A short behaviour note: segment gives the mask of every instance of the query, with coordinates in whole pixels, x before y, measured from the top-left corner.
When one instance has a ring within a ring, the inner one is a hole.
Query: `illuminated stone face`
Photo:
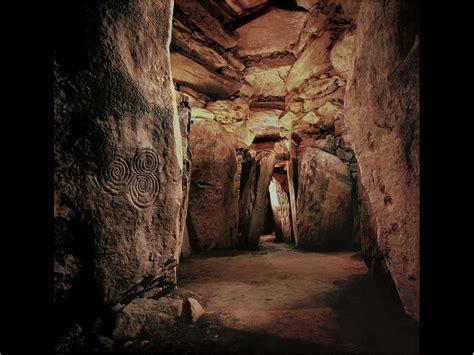
[[[291,67],[290,65],[289,65],[272,68],[250,68],[246,73],[244,79],[253,89],[253,95],[260,96],[279,96],[283,97],[287,94],[285,80]]]
[[[251,110],[250,115],[248,126],[257,136],[260,135],[272,134],[277,135],[280,131],[279,118],[283,111],[282,110],[272,109],[268,110],[262,109],[256,110]]]
[[[275,52],[282,52],[290,50],[297,41],[302,28],[308,15],[305,11],[290,11],[276,8],[272,8],[272,10],[252,21],[238,28],[236,32],[239,38],[237,41],[238,44],[237,49],[238,54],[242,57],[253,55],[263,55]]]

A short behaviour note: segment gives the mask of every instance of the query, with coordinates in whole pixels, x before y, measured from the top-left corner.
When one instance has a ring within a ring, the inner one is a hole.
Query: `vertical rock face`
[[[384,260],[377,241],[377,222],[373,213],[372,209],[366,189],[359,180],[358,183],[357,195],[359,210],[360,237],[361,241],[361,251],[365,262],[371,274],[377,276],[385,275],[387,271]]]
[[[351,205],[352,183],[350,173],[342,161],[335,156],[316,148],[306,148],[300,156],[297,206],[298,212],[298,233],[299,245],[306,249],[315,250],[344,248],[351,244],[352,220]]]
[[[185,248],[189,249],[189,240],[186,227],[186,216],[188,208],[188,201],[191,177],[191,168],[192,154],[189,139],[191,123],[191,111],[184,97],[177,92],[178,110],[178,114],[181,130],[182,143],[183,161],[182,190],[183,188],[183,202],[181,207],[180,222],[181,229],[180,230],[180,236],[178,247],[176,250],[176,257],[178,260],[184,243],[186,243]],[[189,252],[186,250],[185,254]]]
[[[289,201],[288,197],[286,193],[279,182],[274,178],[272,178],[269,188],[271,208],[273,213],[273,217],[275,234],[277,239],[283,241],[290,243],[291,241],[291,222]]]
[[[212,121],[200,121],[192,124],[190,139],[193,158],[191,186],[189,200],[189,215],[192,225],[192,230],[188,230],[191,244],[194,248],[206,250],[216,248],[229,248],[236,245],[238,216],[238,196],[235,186],[235,177],[237,173],[237,160],[232,139],[220,123]]]
[[[290,160],[286,164],[287,175],[288,183],[289,197],[290,207],[291,221],[293,236],[296,246],[300,242],[298,241],[297,222],[297,204],[296,200],[297,186],[298,173],[297,169],[296,148],[294,144],[290,142],[289,146]]]
[[[275,163],[275,153],[272,151],[262,151],[256,155],[255,159],[250,162],[250,169],[246,178],[245,186],[242,192],[241,198],[239,202],[239,241],[241,246],[253,249],[258,248],[259,240],[265,218],[265,207],[267,202],[268,190]]]
[[[407,313],[417,319],[419,318],[419,26],[419,4],[415,2],[407,2],[392,0],[383,2],[363,2],[360,7],[356,32],[352,76],[349,81],[345,101],[346,116],[345,121],[348,130],[352,137],[354,148],[360,167],[361,180],[367,192],[378,227],[377,231],[379,246]]]
[[[78,2],[59,5],[59,27],[54,62],[54,158],[55,162],[54,221],[55,232],[54,253],[54,283],[55,323],[60,329],[56,335],[67,330],[71,322],[78,321],[85,331],[99,311],[118,302],[126,302],[121,296],[151,297],[162,291],[162,284],[154,282],[165,273],[161,267],[174,265],[180,238],[183,191],[182,177],[183,161],[181,134],[170,70],[169,46],[171,33],[172,1],[153,1],[144,2],[131,0],[126,2]],[[175,271],[171,267],[167,280],[168,288],[175,286]],[[141,285],[142,294],[134,294],[133,286]]]

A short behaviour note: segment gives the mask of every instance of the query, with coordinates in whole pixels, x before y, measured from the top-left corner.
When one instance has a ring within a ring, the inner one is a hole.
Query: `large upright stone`
[[[183,201],[183,149],[174,90],[170,72],[169,44],[171,39],[172,0],[154,0],[146,1],[131,0],[124,2],[65,2],[58,6],[58,30],[54,61],[54,229],[54,288],[55,318],[53,323],[58,325],[56,336],[60,337],[74,321],[86,330],[97,315],[118,302],[127,303],[130,297],[150,297],[164,291],[162,285],[173,288],[175,284],[175,264],[180,245]]]
[[[377,235],[380,248],[407,313],[416,319],[419,319],[419,3],[390,0],[382,3],[376,1],[362,2],[360,7],[354,46],[352,76],[348,82],[345,104],[345,124],[353,140],[353,146],[360,168],[360,178],[366,189],[378,227]]]
[[[270,199],[270,203],[273,215],[274,228],[276,237],[279,240],[289,243],[291,242],[291,221],[289,200],[286,193],[279,182],[274,178],[272,178],[269,188]]]
[[[352,233],[352,211],[351,207],[352,193],[352,183],[350,173],[342,161],[333,155],[316,148],[306,148],[301,154],[299,167],[297,207],[298,213],[298,237],[299,245],[303,248],[312,250],[339,249],[350,246]]]
[[[377,222],[373,213],[369,198],[366,189],[361,183],[360,179],[358,179],[357,188],[357,196],[359,216],[361,251],[363,258],[371,274],[375,276],[379,276],[383,275],[387,272],[384,259],[379,247],[377,239]]]
[[[191,146],[193,159],[191,187],[189,201],[189,215],[192,226],[188,231],[191,244],[195,249],[207,250],[217,248],[230,248],[236,246],[237,238],[238,210],[238,194],[235,188],[235,176],[237,172],[237,160],[233,140],[220,123],[212,121],[201,121],[193,123],[191,130]]]
[[[275,153],[272,151],[261,151],[248,164],[247,171],[242,176],[244,186],[239,203],[239,238],[240,246],[246,248],[254,249],[258,248],[260,235],[264,225],[265,215],[265,208],[267,201],[269,184],[271,179],[275,163]]]
[[[189,138],[191,125],[191,110],[188,103],[180,93],[178,96],[177,94],[178,106],[178,113],[181,129],[182,142],[183,160],[183,171],[182,178],[183,200],[180,218],[180,225],[181,227],[179,243],[175,253],[179,261],[179,257],[182,253],[183,245],[185,243],[184,248],[188,248],[189,240],[186,227],[186,218],[188,207],[188,202],[191,177],[191,167],[192,155]]]

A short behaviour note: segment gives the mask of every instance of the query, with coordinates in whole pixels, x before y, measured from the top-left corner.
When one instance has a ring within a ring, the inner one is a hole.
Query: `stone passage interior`
[[[78,351],[202,352],[418,354],[419,288],[419,3],[411,1],[291,0],[129,0],[114,2],[61,4],[54,58],[55,179],[54,332],[56,354]]]

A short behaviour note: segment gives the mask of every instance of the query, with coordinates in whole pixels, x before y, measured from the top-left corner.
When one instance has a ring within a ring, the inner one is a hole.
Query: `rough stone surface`
[[[319,139],[316,139],[312,137],[303,139],[300,143],[298,149],[301,151],[308,147],[318,148],[331,154],[336,155],[337,143],[337,141],[335,137],[331,135],[328,135],[324,137]]]
[[[289,201],[288,197],[286,193],[279,182],[274,178],[272,178],[269,188],[271,209],[272,209],[274,226],[275,234],[277,239],[283,241],[290,243],[291,241],[291,222]]]
[[[372,275],[378,276],[386,274],[387,272],[384,259],[377,242],[377,222],[373,213],[372,209],[366,189],[361,183],[359,178],[357,188],[357,197],[359,209],[359,218],[361,246],[361,250],[363,258]]]
[[[268,0],[225,0],[225,2],[238,14],[236,15],[241,15],[250,9],[251,9],[263,4],[268,3]]]
[[[360,178],[367,191],[370,203],[378,225],[377,233],[379,246],[407,313],[415,319],[419,319],[419,3],[413,2],[391,1],[383,2],[365,2],[361,3],[355,39],[355,45],[353,74],[348,83],[345,106],[346,110],[345,123],[353,141],[353,145],[360,167]]]
[[[205,312],[203,308],[197,300],[193,298],[189,298],[186,300],[188,300],[190,308],[190,313],[192,322],[196,322]]]
[[[245,68],[245,66],[237,55],[229,51],[224,53],[224,56],[227,60],[237,71],[242,72]]]
[[[185,27],[182,23],[175,19],[173,23],[172,42],[173,47],[176,47],[186,55],[192,58],[213,70],[216,70],[227,66],[228,64],[227,60],[216,51],[198,40],[192,30]]]
[[[317,109],[321,107],[326,103],[329,102],[339,105],[343,103],[345,94],[345,87],[339,87],[338,89],[330,94],[326,95],[323,94],[323,96],[319,98],[318,97],[305,99],[303,103],[303,111],[306,112]]]
[[[241,247],[253,249],[258,248],[260,235],[263,227],[265,212],[265,208],[267,203],[268,189],[275,163],[275,153],[272,151],[261,151],[255,158],[251,160],[246,172],[243,177],[244,181],[244,186],[239,203],[239,231],[238,236]]]
[[[349,32],[344,34],[343,38],[335,44],[331,51],[330,56],[331,63],[338,73],[340,75],[344,78],[348,78],[351,74],[352,64],[352,55],[354,48],[354,33]]]
[[[178,241],[178,246],[175,252],[175,257],[179,262],[179,256],[182,254],[183,244],[186,249],[189,243],[186,225],[186,219],[188,208],[189,193],[191,177],[191,168],[192,154],[189,139],[191,124],[191,111],[188,105],[181,95],[177,95],[178,109],[178,115],[180,123],[182,141],[183,163],[182,188],[183,194],[183,201],[181,207],[181,211],[179,223],[181,229],[180,232],[180,237]]]
[[[298,41],[292,51],[295,56],[299,58],[304,50],[316,39],[322,36],[330,20],[330,16],[323,14],[319,8],[315,8],[311,10],[302,30],[299,36]]]
[[[306,148],[300,158],[298,181],[298,195],[297,199],[299,244],[302,248],[313,250],[334,249],[344,248],[350,245],[352,233],[352,211],[351,207],[352,195],[352,183],[350,174],[345,165],[335,156],[316,148]]]
[[[336,91],[339,87],[347,85],[346,83],[341,77],[337,76],[333,76],[331,77],[322,79],[316,78],[311,78],[307,83],[307,85],[303,86],[301,92],[296,96],[299,98],[304,100],[309,98],[314,99],[322,98]]]
[[[172,1],[152,1],[144,2],[131,0],[124,3],[67,2],[57,6],[59,28],[54,57],[54,260],[54,324],[61,328],[54,331],[57,337],[79,318],[86,323],[93,320],[106,304],[113,304],[125,293],[149,276],[158,277],[163,276],[162,267],[165,262],[175,259],[181,236],[180,220],[183,198],[183,157],[180,127],[173,85],[170,74],[170,60],[167,48],[170,42]],[[174,270],[166,277],[172,286],[176,280]],[[162,290],[156,283],[148,292],[157,293]]]
[[[326,7],[329,9],[334,9],[339,6],[342,8],[344,16],[351,20],[355,20],[357,18],[358,12],[360,7],[363,2],[363,0],[327,0]]]
[[[309,79],[310,77],[324,73],[331,69],[331,65],[328,47],[331,45],[331,37],[329,32],[325,32],[322,36],[314,41],[303,53],[297,60],[289,72],[287,79],[287,90],[289,91],[293,90],[303,84],[305,80]]]
[[[247,83],[253,88],[252,95],[263,96],[286,96],[286,85],[285,80],[291,66],[287,65],[285,66],[270,68],[264,68],[254,67],[246,71],[244,78]]]
[[[219,122],[225,125],[234,123],[239,122],[245,120],[249,117],[249,105],[244,103],[240,104],[234,101],[226,100],[222,100],[218,101],[213,101],[209,102],[206,108],[210,111],[214,113],[214,119]]]
[[[237,162],[232,139],[220,123],[212,121],[207,122],[202,121],[193,123],[190,136],[193,159],[192,170],[192,177],[189,201],[189,214],[192,224],[192,229],[188,229],[191,244],[194,249],[206,250],[216,248],[229,248],[236,245],[238,216],[238,196],[235,192],[234,185],[234,178],[237,171]]]
[[[199,120],[209,120],[209,121],[214,119],[214,113],[208,110],[203,108],[193,107],[191,110],[191,115],[193,122]]]
[[[237,45],[237,43],[231,34],[228,33],[216,18],[212,16],[198,0],[175,0],[175,6],[176,6],[209,38],[216,42],[225,49],[231,48]]]
[[[203,108],[206,106],[206,102],[202,101],[203,100],[196,99],[192,96],[183,92],[176,91],[179,92],[183,99],[184,100],[188,103],[190,107],[195,108]]]
[[[174,299],[169,297],[165,297],[158,300],[141,298],[135,299],[121,311],[117,314],[116,318],[115,327],[113,331],[113,338],[117,340],[126,340],[141,337],[151,337],[169,327],[173,326],[182,315],[183,303],[182,299]]]
[[[257,136],[262,135],[270,134],[277,135],[280,131],[279,117],[283,111],[276,109],[253,109],[250,111],[250,115],[248,123],[248,128],[252,130]]]
[[[269,12],[238,28],[235,32],[239,35],[237,50],[238,54],[242,57],[253,55],[261,55],[270,54],[274,52],[281,52],[289,50],[296,42],[303,26],[308,15],[305,11],[292,11],[276,8],[272,8]]]
[[[210,99],[210,97],[193,89],[189,87],[184,85],[180,85],[179,87],[179,91],[183,93],[185,93],[191,96],[197,100],[200,100],[204,102],[208,102]]]
[[[247,122],[243,122],[236,124],[236,125],[235,129],[231,132],[236,136],[238,142],[245,145],[247,147],[251,145],[255,137],[255,132],[254,132],[248,128]],[[230,127],[231,129],[231,124],[224,127],[229,130]]]
[[[316,111],[320,119],[319,125],[327,130],[334,130],[334,122],[339,118],[344,116],[344,110],[342,105],[335,104],[328,101]]]
[[[180,84],[183,84],[189,86],[193,89],[207,94],[216,99],[225,99],[240,89],[241,84],[236,80],[211,71],[195,61],[179,53],[176,52],[171,54],[171,61],[173,80]]]
[[[183,240],[181,250],[181,256],[185,258],[186,258],[192,255],[192,250],[189,239],[189,235],[187,227],[187,225],[184,230]]]
[[[320,0],[296,0],[297,5],[302,7],[306,9],[306,10],[310,10],[315,4],[320,3]]]

